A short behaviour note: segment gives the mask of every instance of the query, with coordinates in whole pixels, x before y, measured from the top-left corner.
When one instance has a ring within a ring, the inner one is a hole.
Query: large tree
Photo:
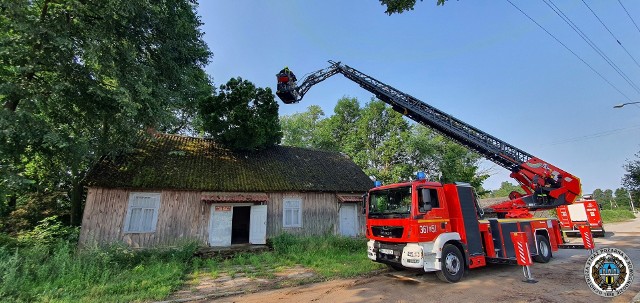
[[[238,77],[230,79],[225,85],[221,85],[217,93],[201,102],[199,113],[203,131],[220,143],[236,150],[257,150],[280,143],[282,135],[278,118],[278,105],[270,89],[257,87],[251,82]]]
[[[603,190],[601,189],[596,189],[593,193],[593,199],[597,201],[602,207],[606,209],[610,209],[615,208],[615,203],[613,195],[613,191],[611,189],[607,189]]]
[[[211,54],[203,40],[194,0],[168,0],[160,2],[113,0],[94,1],[76,0],[0,0],[0,101],[3,105],[0,115],[0,183],[0,194],[9,195],[8,208],[15,207],[16,195],[27,192],[62,192],[71,205],[71,222],[78,225],[80,219],[84,177],[93,163],[101,156],[126,150],[144,129],[153,128],[165,131],[179,131],[184,122],[193,116],[196,100],[211,93],[210,82],[203,70]]]
[[[636,192],[640,192],[640,152],[636,154],[636,159],[632,160],[628,160],[624,167],[626,172],[623,178],[623,185],[628,188]]]
[[[320,132],[321,130],[320,125],[324,119],[324,113],[320,107],[316,105],[312,105],[307,108],[307,111],[300,113],[296,113],[289,115],[280,116],[280,123],[282,130],[282,144],[288,146],[312,148],[318,148],[319,142],[321,137]]]
[[[345,144],[346,151],[360,167],[364,168],[365,173],[372,175],[385,182],[397,182],[409,178],[412,169],[407,161],[407,151],[405,147],[409,136],[409,123],[398,113],[381,101],[373,99],[362,108],[358,119],[355,123],[355,128],[349,135]]]
[[[340,98],[332,116],[326,117],[319,106],[311,106],[304,112],[281,117],[281,123],[284,136],[282,144],[286,145],[313,148],[343,152],[348,155],[368,174],[386,183],[411,179],[416,171],[425,171],[431,180],[450,182],[459,181],[471,183],[478,191],[482,192],[481,182],[488,176],[478,170],[478,163],[480,159],[478,155],[423,126],[418,124],[411,124],[389,106],[378,100],[372,100],[361,108],[356,98]]]
[[[636,155],[636,159],[627,161],[624,166],[626,172],[622,180],[623,185],[630,190],[635,208],[640,207],[640,151]]]
[[[280,117],[280,123],[282,127],[283,135],[282,145],[303,147],[346,152],[350,154],[354,150],[353,141],[349,139],[356,127],[356,123],[359,119],[361,114],[361,109],[358,100],[355,98],[344,97],[339,99],[334,109],[333,115],[326,117],[322,109],[316,105],[309,106],[305,112],[297,113],[286,115]]]

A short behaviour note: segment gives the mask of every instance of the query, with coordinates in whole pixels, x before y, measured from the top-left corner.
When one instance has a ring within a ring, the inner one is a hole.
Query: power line
[[[612,32],[604,23],[599,17],[589,6],[584,0],[581,1],[585,4],[585,5],[592,13],[605,28],[611,35],[616,41],[618,45],[620,45],[623,49],[636,64],[639,68],[640,67],[640,63],[633,57],[617,38]]]
[[[590,68],[591,70],[599,76],[613,88],[617,91],[629,101],[633,101],[630,98],[614,85],[595,69],[583,59],[551,33],[545,28],[536,21],[517,6],[510,0],[505,0],[508,2],[515,8],[519,11],[543,30],[550,36],[559,43],[566,49],[570,52],[577,58]]]
[[[640,125],[636,125],[628,127],[615,129],[613,129],[604,131],[596,133],[575,137],[563,139],[552,142],[550,145],[556,145],[574,142],[582,141],[611,135],[621,132],[630,130],[639,129]]]
[[[620,0],[618,0],[619,3],[625,11],[626,13],[633,23],[638,31],[639,33],[640,31],[640,29],[634,20],[629,13]]]
[[[561,9],[557,6],[550,0],[543,0],[544,3],[550,8],[566,23],[597,53],[633,88],[640,94],[640,90],[636,84],[614,63],[593,41],[565,14],[563,13]]]

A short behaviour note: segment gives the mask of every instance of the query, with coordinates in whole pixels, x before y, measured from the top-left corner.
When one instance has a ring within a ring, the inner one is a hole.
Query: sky
[[[558,167],[580,178],[585,195],[597,188],[614,189],[621,187],[624,163],[640,152],[640,104],[614,108],[615,104],[640,101],[640,68],[611,35],[617,38],[636,61],[640,62],[640,32],[617,1],[585,1],[612,33],[608,31],[580,0],[553,2],[621,72],[622,76],[542,1],[511,1],[558,39],[560,44],[507,1],[447,1],[444,6],[435,6],[436,0],[417,1],[414,11],[388,16],[379,1],[332,0],[314,1],[275,0],[204,1],[198,6],[204,39],[214,54],[206,70],[216,85],[224,84],[231,78],[239,76],[261,87],[269,87],[275,92],[277,72],[287,65],[301,80],[307,74],[329,66],[328,60],[339,61],[417,98],[461,120]],[[300,104],[287,105],[280,101],[280,116],[306,111],[309,105],[319,105],[327,116],[331,115],[338,100],[344,96],[355,97],[363,104],[373,98],[372,94],[339,74],[311,88]],[[497,189],[503,181],[516,183],[505,169],[486,160],[480,166],[493,174],[482,186],[487,189]],[[623,4],[636,23],[640,23],[640,1],[622,0]]]

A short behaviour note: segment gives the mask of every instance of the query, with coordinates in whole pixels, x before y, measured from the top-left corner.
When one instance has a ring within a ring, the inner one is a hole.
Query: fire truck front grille
[[[401,238],[403,234],[404,229],[403,227],[393,226],[374,226],[371,228],[374,236],[380,237],[393,238]]]

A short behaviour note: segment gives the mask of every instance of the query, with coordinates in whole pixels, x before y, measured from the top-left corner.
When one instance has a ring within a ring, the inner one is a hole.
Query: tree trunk
[[[75,226],[80,226],[82,218],[83,211],[84,189],[84,182],[74,181],[74,183],[70,193],[71,206],[70,215],[70,225]]]

